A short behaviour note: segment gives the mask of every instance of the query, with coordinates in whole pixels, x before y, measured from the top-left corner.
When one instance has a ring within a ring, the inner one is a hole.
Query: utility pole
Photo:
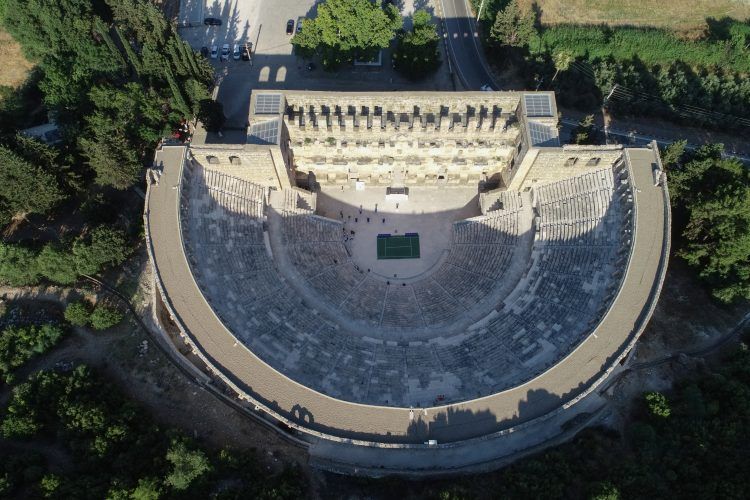
[[[480,6],[478,10],[478,13],[476,21],[479,22],[481,15],[481,14],[485,0],[482,0],[480,4]]]
[[[605,113],[606,108],[608,101],[618,86],[616,83],[612,88],[608,94],[604,99],[602,105],[602,115],[604,128],[605,140],[605,144],[609,144],[608,131],[608,124],[607,117]]]

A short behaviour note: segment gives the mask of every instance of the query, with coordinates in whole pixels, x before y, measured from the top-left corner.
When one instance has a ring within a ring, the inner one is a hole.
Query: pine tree
[[[532,11],[523,12],[519,6],[517,0],[511,0],[504,9],[498,11],[495,22],[492,27],[490,33],[490,39],[501,46],[519,47],[523,47],[528,45],[535,31],[534,25],[535,19]]]

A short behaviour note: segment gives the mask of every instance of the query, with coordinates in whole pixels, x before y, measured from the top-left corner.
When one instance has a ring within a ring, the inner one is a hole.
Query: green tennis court
[[[377,238],[377,259],[403,259],[420,258],[419,234],[415,233],[407,233],[404,235],[399,235],[393,236],[389,234],[379,234]]]

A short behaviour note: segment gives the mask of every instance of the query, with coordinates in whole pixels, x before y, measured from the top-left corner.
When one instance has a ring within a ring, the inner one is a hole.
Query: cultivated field
[[[706,27],[705,19],[729,17],[741,20],[750,19],[750,0],[521,0],[521,3],[536,3],[542,11],[542,24],[599,24],[653,26],[672,28],[689,33],[697,33]]]
[[[21,84],[26,78],[29,71],[33,66],[30,62],[25,59],[21,52],[21,48],[10,35],[0,27],[0,61],[3,61],[0,65],[0,86],[8,86],[15,87]]]

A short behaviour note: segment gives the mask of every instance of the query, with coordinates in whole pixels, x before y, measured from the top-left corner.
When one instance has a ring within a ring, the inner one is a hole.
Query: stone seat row
[[[571,198],[581,194],[604,189],[615,189],[616,185],[615,180],[615,175],[612,167],[605,168],[583,173],[565,180],[550,183],[535,187],[536,196],[541,199],[546,203]]]
[[[290,253],[305,261],[300,266],[317,267],[320,272],[307,278],[315,291],[338,305],[343,314],[358,314],[364,323],[360,331],[351,331],[311,307],[279,274],[263,246],[230,241],[239,235],[231,224],[220,231],[227,238],[226,245],[212,244],[206,234],[212,234],[218,220],[232,212],[221,213],[221,207],[205,215],[199,210],[205,202],[198,190],[191,191],[197,198],[187,198],[188,224],[182,224],[190,260],[202,290],[216,312],[237,338],[268,363],[299,382],[331,396],[364,403],[406,406],[432,404],[439,395],[446,402],[475,397],[517,385],[560,359],[586,336],[609,301],[604,293],[617,279],[607,271],[616,267],[612,246],[560,247],[545,245],[539,234],[533,246],[533,266],[492,322],[480,330],[459,332],[452,338],[439,337],[421,342],[385,342],[368,338],[366,324],[371,321],[383,326],[406,327],[423,326],[451,320],[475,303],[482,286],[494,286],[501,271],[484,272],[489,263],[478,253],[483,246],[488,251],[485,259],[503,261],[514,248],[498,244],[460,243],[433,275],[413,283],[385,282],[357,269],[348,258],[341,263],[326,256],[338,248],[334,242],[312,241],[291,244]],[[243,248],[228,259],[226,252]],[[613,216],[613,224],[622,219]],[[200,183],[195,175],[191,182]]]
[[[546,220],[558,222],[567,221],[577,221],[594,218],[602,218],[608,215],[612,201],[612,191],[608,189],[587,192],[570,198],[545,203],[540,199],[538,205],[538,211]]]
[[[512,213],[508,214],[501,213],[483,216],[453,223],[452,244],[491,244],[514,245],[517,243],[518,236],[518,213]]]

